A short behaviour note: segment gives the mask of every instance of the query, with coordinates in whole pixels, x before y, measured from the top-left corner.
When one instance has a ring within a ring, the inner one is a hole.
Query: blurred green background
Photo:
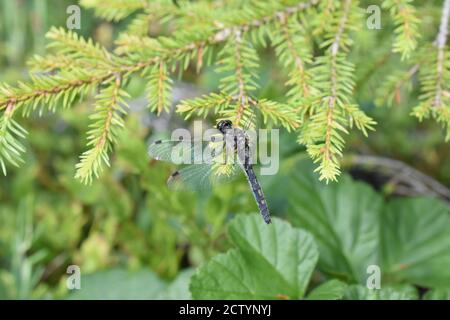
[[[225,234],[226,223],[238,214],[246,214],[257,210],[252,196],[244,179],[222,186],[220,192],[213,190],[207,194],[174,193],[165,188],[165,180],[174,167],[148,159],[146,152],[148,141],[168,134],[172,126],[190,126],[175,116],[157,119],[144,108],[139,107],[146,84],[135,78],[129,85],[129,91],[133,94],[132,111],[127,119],[127,130],[123,133],[112,161],[113,165],[91,186],[84,186],[73,178],[78,157],[84,150],[88,120],[88,112],[92,105],[90,100],[55,114],[34,115],[25,119],[18,119],[28,131],[26,162],[21,168],[10,170],[7,176],[0,179],[0,299],[60,299],[70,297],[66,284],[68,265],[79,265],[83,274],[101,274],[101,279],[89,281],[89,286],[103,285],[130,274],[138,280],[131,281],[130,290],[121,287],[120,292],[132,291],[139,298],[188,297],[186,284],[193,269],[229,247],[230,243]],[[433,122],[420,124],[409,115],[412,102],[389,108],[377,108],[367,95],[375,88],[366,87],[358,98],[359,103],[378,123],[377,130],[367,139],[356,133],[349,137],[347,154],[366,153],[401,160],[445,185],[450,186],[450,147],[443,142],[443,133]],[[34,54],[45,53],[45,33],[52,26],[64,26],[67,18],[66,9],[74,1],[60,0],[0,0],[0,81],[10,83],[27,77],[26,60]],[[296,144],[296,135],[283,132],[281,136],[281,172],[278,176],[261,178],[273,216],[286,218],[288,214],[288,198],[282,190],[292,164],[306,157],[303,148]],[[81,35],[91,37],[111,49],[115,35],[127,24],[127,20],[114,25],[95,18],[91,11],[83,10]],[[265,58],[261,72],[262,96],[277,100],[283,100],[284,89],[279,75],[271,52],[262,52]],[[218,80],[213,72],[207,71],[202,75],[188,74],[175,84],[182,97],[213,89]],[[377,173],[366,174],[360,170],[353,170],[350,160],[348,168],[355,178],[365,180],[388,197],[393,191]],[[139,281],[144,274],[148,283]],[[359,79],[365,76],[362,70]]]

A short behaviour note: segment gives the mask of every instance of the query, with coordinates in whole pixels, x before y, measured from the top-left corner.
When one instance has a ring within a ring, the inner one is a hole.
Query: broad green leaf
[[[252,215],[250,216],[240,216],[232,221],[229,228],[229,235],[235,245],[244,253],[250,264],[256,262],[260,265],[263,263],[275,272],[281,275],[284,280],[290,287],[295,296],[302,297],[304,294],[313,270],[317,262],[318,254],[317,249],[311,236],[302,230],[293,228],[286,222],[279,219],[272,225],[267,225],[263,223],[259,215]]]
[[[343,299],[350,300],[410,300],[415,298],[411,293],[405,290],[397,290],[393,288],[372,289],[359,285],[352,285],[347,288]]]
[[[334,279],[326,282],[313,289],[309,294],[306,299],[309,300],[336,300],[341,299],[344,295],[347,286],[348,285],[338,280]]]
[[[115,269],[86,275],[81,274],[81,289],[75,291],[73,294],[69,295],[69,299],[83,300],[87,299],[98,300],[112,300],[116,299],[131,300],[136,300],[155,299],[160,292],[165,289],[166,284],[162,281],[152,272],[148,271],[130,272],[126,270],[118,269]]]
[[[450,212],[447,206],[438,200],[429,198],[419,198],[417,199],[401,199],[390,202],[382,213],[381,224],[381,248],[383,265],[382,270],[389,279],[397,281],[406,281],[426,287],[450,287]]]
[[[304,228],[313,234],[319,248],[320,254],[319,266],[324,272],[344,278],[350,281],[365,283],[367,275],[367,266],[379,264],[378,252],[379,230],[379,215],[382,205],[382,198],[366,184],[354,181],[347,175],[341,176],[338,183],[331,183],[327,185],[319,181],[307,164],[301,163],[292,170],[291,185],[287,188],[290,205],[289,216],[294,226]]]
[[[450,289],[433,289],[429,291],[423,296],[424,300],[450,300]]]
[[[390,283],[392,284],[385,285],[381,288],[384,289],[391,289],[413,300],[418,300],[419,298],[419,294],[418,289],[414,286],[410,284],[400,283]]]
[[[282,294],[284,290],[284,284],[274,279],[270,279],[257,269],[253,270],[248,266],[242,253],[237,249],[233,249],[224,254],[219,254],[204,265],[200,267],[195,275],[191,278],[190,291],[194,299],[276,299],[278,294]]]
[[[188,300],[192,299],[189,290],[189,285],[190,279],[195,270],[191,269],[188,269],[180,272],[176,278],[162,291],[158,294],[156,298],[160,300]]]
[[[311,236],[302,230],[291,227],[288,223],[276,218],[271,225],[266,225],[258,214],[247,216],[240,216],[234,219],[229,228],[229,234],[237,248],[231,250],[225,254],[220,254],[198,269],[197,273],[192,278],[190,289],[194,299],[298,299],[303,297],[308,283],[318,258],[317,249]]]

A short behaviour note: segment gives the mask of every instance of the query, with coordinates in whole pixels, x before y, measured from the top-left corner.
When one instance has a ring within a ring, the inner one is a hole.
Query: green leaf
[[[206,264],[202,266],[192,278],[190,286],[191,293],[194,299],[273,299],[283,292],[283,284],[279,285],[279,282],[268,279],[264,279],[262,274],[257,270],[252,271],[246,263],[245,259],[239,250],[233,249],[226,253],[218,255]]]
[[[126,270],[118,269],[113,269],[105,271],[86,275],[81,274],[81,288],[69,296],[69,299],[84,300],[92,299],[93,300],[105,300],[124,299],[137,300],[154,299],[161,291],[165,289],[165,283],[158,278],[153,272],[147,271],[141,271],[133,273]]]
[[[122,269],[112,269],[106,271],[98,272],[86,275],[81,274],[81,289],[76,291],[69,295],[69,299],[85,300],[89,299],[96,300],[113,300],[117,299],[130,300],[151,300],[155,299],[174,300],[187,300],[191,298],[188,288],[189,280],[194,270],[189,269],[183,270],[172,283],[168,284],[151,271],[143,270],[136,272],[132,272]]]
[[[423,299],[426,300],[450,300],[450,289],[434,289],[429,291],[424,295]]]
[[[162,300],[188,300],[192,299],[191,295],[189,291],[189,282],[191,277],[194,272],[194,269],[188,269],[180,272],[180,273],[175,280],[167,286],[167,288],[158,294],[156,298]]]
[[[369,289],[363,286],[359,285],[352,285],[348,287],[345,293],[344,299],[349,300],[410,300],[415,298],[411,293],[405,290],[397,290],[393,288]]]
[[[418,290],[414,285],[402,283],[397,283],[399,284],[390,284],[386,286],[383,286],[383,289],[389,289],[389,288],[404,295],[410,299],[414,300],[418,300],[419,298],[419,294]]]
[[[287,223],[279,219],[274,219],[273,224],[265,225],[260,216],[256,215],[242,216],[235,218],[229,228],[229,234],[237,249],[233,249],[224,254],[220,254],[198,269],[197,273],[192,278],[190,289],[194,299],[274,299],[278,298],[291,299],[298,299],[303,297],[308,283],[318,258],[318,252],[312,237],[302,230],[293,228]]]
[[[294,226],[302,227],[313,234],[318,245],[320,253],[319,267],[325,272],[341,277],[350,281],[365,283],[367,275],[366,271],[369,265],[379,265],[378,252],[379,213],[382,205],[382,198],[366,184],[355,182],[348,176],[343,175],[339,182],[326,185],[318,181],[309,166],[302,163],[292,170],[292,178],[288,193],[290,207],[289,216]]]
[[[308,296],[307,295],[307,300],[336,300],[341,299],[344,295],[347,285],[339,280],[334,279],[324,283],[320,285],[310,292]]]
[[[438,200],[429,198],[420,198],[416,199],[401,199],[390,202],[381,215],[381,248],[383,265],[382,269],[386,276],[399,281],[403,280],[426,287],[450,287],[450,212],[447,206]]]
[[[408,282],[425,287],[450,288],[450,213],[448,207],[439,200],[427,198],[399,199],[383,204],[382,198],[373,191],[368,185],[354,181],[348,176],[344,175],[339,183],[325,186],[318,182],[306,167],[299,165],[293,172],[289,196],[291,209],[289,213],[294,225],[303,227],[314,235],[319,247],[320,255],[319,267],[325,272],[339,276],[348,280],[365,284],[368,276],[367,267],[371,265],[380,266],[382,285]]]
[[[263,223],[259,215],[254,215],[250,216],[241,216],[237,218],[230,224],[229,233],[232,240],[241,251],[245,253],[250,263],[262,260],[260,263],[264,263],[271,269],[282,275],[285,281],[292,286],[292,290],[300,297],[304,295],[309,279],[316,264],[318,256],[317,249],[311,236],[302,230],[293,228],[285,221],[279,220],[272,226],[268,226]]]

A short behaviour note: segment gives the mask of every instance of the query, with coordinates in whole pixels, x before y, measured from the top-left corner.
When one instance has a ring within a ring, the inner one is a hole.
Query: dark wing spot
[[[155,144],[161,144],[162,142],[162,140],[158,140],[153,143]]]
[[[174,178],[180,175],[180,172],[179,171],[175,171],[171,176]]]
[[[180,173],[179,171],[175,171],[175,172],[171,174],[167,181],[168,186],[169,185],[179,178],[180,177]]]
[[[179,136],[179,141],[183,141],[184,137],[183,136]]]

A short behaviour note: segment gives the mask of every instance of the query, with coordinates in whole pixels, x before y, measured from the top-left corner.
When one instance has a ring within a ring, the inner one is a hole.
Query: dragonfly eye
[[[232,122],[229,120],[222,120],[218,123],[217,128],[221,133],[225,134],[227,129],[232,129]]]

